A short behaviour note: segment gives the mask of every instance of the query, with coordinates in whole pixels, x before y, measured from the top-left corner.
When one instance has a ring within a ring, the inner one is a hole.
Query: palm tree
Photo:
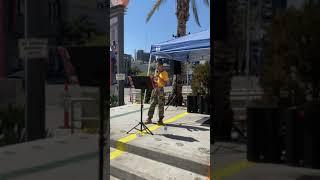
[[[187,29],[186,25],[190,15],[189,8],[191,2],[193,14],[195,18],[197,25],[201,27],[197,9],[197,5],[196,0],[176,0],[176,15],[178,23],[177,24],[177,35],[175,36],[180,37],[186,35],[186,29]],[[151,18],[154,14],[160,7],[162,5],[167,1],[165,0],[157,0],[150,11],[147,16],[146,22],[149,22]],[[182,95],[182,85],[179,83],[180,79],[178,75],[176,79],[175,77],[177,86],[176,92],[177,92],[176,96],[181,98],[179,102],[183,102],[181,101]],[[178,62],[174,65],[178,65],[178,69],[181,69],[181,64],[182,63]],[[204,2],[208,7],[209,5],[209,0],[204,0]]]
[[[202,26],[200,24],[200,22],[197,9],[197,5],[196,0],[176,0],[176,16],[178,21],[177,28],[177,37],[183,36],[186,35],[186,24],[189,19],[189,14],[190,16],[189,8],[191,2],[192,5],[192,9],[195,20],[198,26]],[[148,13],[146,21],[149,22],[153,15],[154,15],[155,11],[159,9],[161,5],[165,3],[167,1],[165,0],[157,0],[150,12]],[[209,0],[204,0],[204,2],[208,7],[209,5]]]

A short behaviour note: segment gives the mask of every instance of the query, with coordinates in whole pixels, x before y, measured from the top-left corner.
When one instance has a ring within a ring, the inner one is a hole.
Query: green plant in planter
[[[208,89],[210,74],[210,67],[209,63],[204,63],[206,64],[200,64],[195,66],[192,75],[192,80],[191,84],[192,94],[195,95],[207,95],[208,93]]]
[[[319,26],[320,18],[319,8],[317,8],[311,4],[307,4],[303,10],[290,9],[283,13],[276,16],[271,25],[267,37],[271,37],[266,42],[266,60],[263,74],[261,78],[261,84],[265,92],[265,96],[277,102],[281,99],[282,92],[285,91],[289,100],[289,105],[298,105],[304,103],[305,99],[305,82],[312,84],[312,89],[314,100],[318,97],[320,89],[320,70],[319,72],[320,63],[318,63],[319,53],[316,51],[320,44]]]
[[[12,106],[13,105],[9,105],[8,108],[4,108],[0,110],[0,146],[8,145],[11,144],[15,144],[19,142],[22,135],[22,131],[24,127],[24,108]]]
[[[118,100],[117,96],[113,95],[111,96],[110,97],[110,107],[116,107],[118,104]]]

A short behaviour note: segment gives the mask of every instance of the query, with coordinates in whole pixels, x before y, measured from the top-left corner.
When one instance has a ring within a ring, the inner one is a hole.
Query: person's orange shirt
[[[157,86],[161,88],[166,86],[166,84],[169,78],[168,75],[169,74],[165,71],[163,71],[159,73],[157,80]]]

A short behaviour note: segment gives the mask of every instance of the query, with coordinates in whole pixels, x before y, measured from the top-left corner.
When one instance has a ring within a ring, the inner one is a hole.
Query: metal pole
[[[246,31],[246,68],[247,82],[248,80],[247,85],[247,100],[246,104],[248,105],[249,101],[249,82],[250,66],[250,0],[247,0],[247,14]]]
[[[25,68],[24,66],[24,70],[25,78],[24,76],[25,90],[25,137],[27,142],[28,140],[28,133],[29,133],[27,129],[28,115],[28,97],[27,99],[28,93],[28,81],[27,83],[28,77],[28,68],[27,57],[25,57],[24,60]],[[28,38],[28,0],[25,0],[24,5],[24,37],[26,41]]]
[[[99,176],[99,180],[103,180],[104,164],[104,155],[105,137],[105,127],[104,123],[105,117],[105,107],[106,87],[105,82],[102,82],[99,89],[100,89],[100,123],[99,140]],[[109,155],[108,153],[107,156]]]
[[[152,55],[150,54],[148,67],[147,76],[149,76],[150,71],[150,67]],[[143,103],[145,101],[146,95],[146,89],[144,92]],[[140,100],[142,101],[142,99]],[[143,102],[141,102],[141,103],[142,103]]]
[[[188,74],[189,76],[188,71],[188,66],[189,62],[187,59],[186,66],[186,71],[187,85],[187,89],[188,89],[189,83],[189,78]],[[188,90],[187,91],[188,94]]]
[[[249,58],[250,54],[250,21],[249,23],[250,19],[250,0],[247,0],[247,16],[246,20],[247,18],[246,27],[246,75],[249,76],[249,68],[250,56]]]

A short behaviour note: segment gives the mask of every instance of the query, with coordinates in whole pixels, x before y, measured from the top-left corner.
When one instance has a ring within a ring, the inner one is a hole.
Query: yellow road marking
[[[142,135],[146,134],[146,131],[141,131],[143,132],[138,132],[125,137],[118,140],[119,143],[116,144],[116,150],[110,152],[110,160],[112,160],[122,155],[125,150],[124,142],[125,143],[129,142],[131,141],[135,139],[136,139],[138,134]],[[174,122],[175,121],[182,118],[188,114],[188,112],[184,112],[176,116],[164,121],[165,124]],[[152,131],[154,131],[159,128],[163,126],[160,125],[154,125],[150,127],[147,127]]]
[[[213,179],[216,180],[220,180],[224,177],[232,176],[233,175],[241,171],[242,170],[252,167],[255,165],[254,163],[243,160],[244,161],[237,162],[230,165],[226,167],[221,169],[217,169],[216,172],[212,173],[213,175]]]

